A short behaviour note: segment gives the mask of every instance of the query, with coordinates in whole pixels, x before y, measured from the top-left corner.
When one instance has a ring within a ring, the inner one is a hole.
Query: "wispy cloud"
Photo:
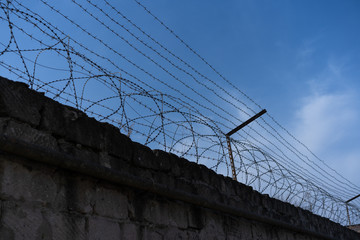
[[[297,67],[301,69],[302,68],[307,67],[313,63],[313,59],[312,58],[316,51],[316,47],[315,47],[317,40],[317,38],[312,38],[314,39],[309,39],[304,41],[298,49],[296,53]]]
[[[322,159],[335,169],[354,182],[360,185],[360,179],[358,179],[358,173],[354,173],[354,169],[360,167],[359,161],[360,157],[360,152],[357,148],[349,147],[349,142],[352,139],[360,140],[358,125],[360,119],[359,98],[359,94],[351,88],[350,81],[346,81],[344,71],[346,64],[333,61],[329,61],[324,71],[308,81],[309,91],[309,95],[304,97],[300,102],[299,107],[295,114],[295,121],[294,129],[295,135]]]
[[[316,152],[323,151],[329,147],[343,140],[357,121],[358,114],[354,100],[354,96],[350,93],[333,94],[328,93],[326,94],[316,94],[309,96],[304,99],[303,104],[296,114],[297,122],[296,132],[298,137]]]

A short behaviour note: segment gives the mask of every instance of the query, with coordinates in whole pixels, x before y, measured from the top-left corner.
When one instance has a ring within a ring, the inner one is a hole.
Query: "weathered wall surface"
[[[205,167],[159,150],[153,150],[132,141],[111,125],[98,122],[79,111],[60,104],[28,89],[27,85],[0,78],[0,240],[51,240],[78,239],[101,240],[131,239],[248,239],[302,240],[329,239],[360,239],[360,235],[326,219],[256,192],[249,187],[217,174]]]

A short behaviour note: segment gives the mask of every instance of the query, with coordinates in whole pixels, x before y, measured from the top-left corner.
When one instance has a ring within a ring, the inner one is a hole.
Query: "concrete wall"
[[[226,177],[219,175],[205,167],[159,150],[153,150],[134,142],[120,133],[118,129],[108,124],[100,123],[77,110],[60,104],[36,92],[29,90],[26,85],[0,78],[0,240],[43,240],[83,239],[100,240],[133,239],[271,239],[279,240],[292,239],[298,240],[333,239],[360,239],[359,234],[321,217],[314,215],[309,212],[258,193],[251,188]]]

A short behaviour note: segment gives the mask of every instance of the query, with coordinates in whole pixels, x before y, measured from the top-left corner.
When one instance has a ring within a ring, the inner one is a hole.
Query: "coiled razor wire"
[[[1,74],[27,83],[32,89],[42,92],[54,99],[77,108],[101,121],[106,121],[116,126],[133,140],[151,147],[174,153],[189,160],[205,165],[220,174],[227,176],[231,175],[225,134],[261,109],[257,103],[221,74],[162,21],[137,0],[120,1],[100,0],[64,0],[60,3],[44,0],[32,1],[0,0],[0,60]],[[360,188],[344,178],[320,159],[270,115],[266,115],[232,136],[231,141],[238,180],[260,192],[303,208],[342,224],[348,224],[345,201],[360,193]],[[353,200],[348,206],[351,223],[360,222],[359,200]]]

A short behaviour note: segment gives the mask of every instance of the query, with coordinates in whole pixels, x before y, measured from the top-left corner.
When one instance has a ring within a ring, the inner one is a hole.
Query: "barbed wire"
[[[157,17],[147,8],[137,0],[133,0],[140,6],[158,22],[177,39],[190,50],[193,54],[199,58],[219,76],[223,80],[227,83],[239,93],[252,102],[259,110],[263,108],[258,104],[250,97],[222,75],[196,51],[192,48],[180,37],[172,30],[162,21]],[[289,136],[303,147],[325,166],[330,170],[336,174],[336,177],[339,177],[352,186],[357,188],[359,187],[352,183],[347,179],[345,178],[335,170],[330,167],[322,160],[309,149],[305,144],[300,141],[294,136],[273,117],[267,112],[267,115],[275,124],[278,127],[282,130]],[[281,138],[282,138],[281,134],[269,123],[263,119],[262,119],[265,123],[268,126]],[[322,167],[315,163],[317,162],[312,161],[307,157],[306,157],[309,161],[317,167],[322,168]],[[296,150],[296,148],[292,146],[289,142],[283,139],[285,141]],[[251,113],[256,113],[253,109],[247,108],[253,112]],[[236,98],[232,97],[235,100],[242,104],[242,102],[237,100]],[[229,96],[230,94],[217,85],[221,89],[226,92]],[[343,184],[345,182],[339,181]]]
[[[101,121],[109,122],[136,141],[153,148],[158,148],[207,166],[220,174],[229,176],[231,172],[225,134],[258,111],[262,107],[226,78],[169,27],[138,0],[129,1],[126,6],[119,7],[119,3],[108,0],[97,1],[89,0],[68,0],[65,9],[62,4],[44,0],[40,0],[36,6],[15,0],[0,1],[0,30],[4,33],[0,38],[0,67],[8,72],[9,78],[14,77],[29,84],[30,88],[43,92],[48,96],[61,102],[77,108]],[[236,173],[240,182],[251,186],[258,191],[308,210],[342,224],[347,224],[347,218],[345,201],[360,193],[360,188],[333,170],[268,113],[247,127],[248,131],[241,131],[233,135],[231,143],[235,160]],[[360,221],[359,210],[359,201],[355,201],[347,205],[353,222]],[[176,44],[179,44],[201,61],[173,49]],[[132,12],[140,11],[141,17],[130,17],[126,11],[130,7]],[[151,22],[155,30],[144,28]],[[166,32],[171,34],[166,39],[162,39]],[[144,17],[146,24],[140,21]]]

